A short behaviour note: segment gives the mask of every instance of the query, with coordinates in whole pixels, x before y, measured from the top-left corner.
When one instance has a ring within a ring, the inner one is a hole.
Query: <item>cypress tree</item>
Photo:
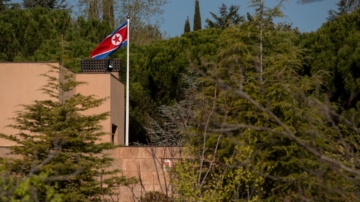
[[[187,33],[191,31],[190,29],[190,25],[189,18],[187,17],[184,28],[184,33]]]
[[[195,7],[194,20],[193,31],[200,30],[201,28],[201,20],[200,11],[199,4],[199,0],[195,0]]]

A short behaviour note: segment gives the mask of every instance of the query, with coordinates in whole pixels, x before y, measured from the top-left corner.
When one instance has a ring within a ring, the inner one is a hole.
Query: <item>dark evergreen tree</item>
[[[308,50],[304,68],[307,74],[312,75],[317,71],[324,70],[331,72],[324,81],[326,83],[323,87],[330,101],[336,102],[346,109],[357,107],[357,102],[359,99],[360,92],[359,87],[360,75],[358,70],[360,67],[359,48],[358,44],[360,43],[359,37],[360,33],[360,9],[350,14],[346,14],[336,17],[336,20],[325,23],[322,27],[315,32],[311,33],[306,33],[301,36],[301,42],[303,47]]]
[[[193,31],[200,30],[201,28],[201,16],[200,11],[199,0],[195,0],[195,7],[194,20]]]
[[[8,61],[19,61],[28,60],[33,61],[32,55],[40,48],[47,39],[59,39],[66,31],[70,24],[71,18],[69,12],[65,10],[48,10],[45,8],[37,7],[32,9],[8,9],[0,13],[1,20],[0,23],[0,35],[3,37],[0,37],[0,59]],[[57,45],[52,44],[53,47],[60,47]]]
[[[211,19],[206,19],[206,23],[207,23],[206,27],[213,28],[217,28],[224,29],[230,26],[234,25],[239,24],[243,21],[244,21],[244,17],[240,16],[238,13],[240,6],[231,5],[229,9],[230,10],[227,10],[227,6],[223,3],[221,7],[219,7],[219,16],[211,12],[210,13],[214,19],[214,21],[210,20]]]
[[[184,29],[184,33],[187,33],[191,31],[190,28],[190,24],[188,16],[185,22]]]

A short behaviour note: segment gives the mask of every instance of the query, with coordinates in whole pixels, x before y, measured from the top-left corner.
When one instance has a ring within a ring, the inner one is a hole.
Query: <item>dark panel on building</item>
[[[83,59],[85,60],[81,60],[81,72],[120,72],[121,68],[121,60],[119,59],[107,59],[101,60],[87,59]]]

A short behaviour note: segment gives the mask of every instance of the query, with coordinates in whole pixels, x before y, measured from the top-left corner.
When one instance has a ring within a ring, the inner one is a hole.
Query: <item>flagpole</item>
[[[129,38],[130,38],[129,33],[130,27],[129,23],[130,16],[127,16],[127,67],[126,84],[126,122],[125,141],[125,145],[128,146],[129,144],[129,77],[130,73],[129,68],[129,49],[130,45]]]

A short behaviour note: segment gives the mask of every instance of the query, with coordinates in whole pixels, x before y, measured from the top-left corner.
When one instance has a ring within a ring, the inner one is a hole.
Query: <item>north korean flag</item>
[[[96,59],[103,59],[105,58],[114,52],[119,48],[123,47],[127,45],[127,32],[128,26],[127,22],[126,22],[117,29],[115,30],[104,39],[103,40],[90,54],[91,58]]]

